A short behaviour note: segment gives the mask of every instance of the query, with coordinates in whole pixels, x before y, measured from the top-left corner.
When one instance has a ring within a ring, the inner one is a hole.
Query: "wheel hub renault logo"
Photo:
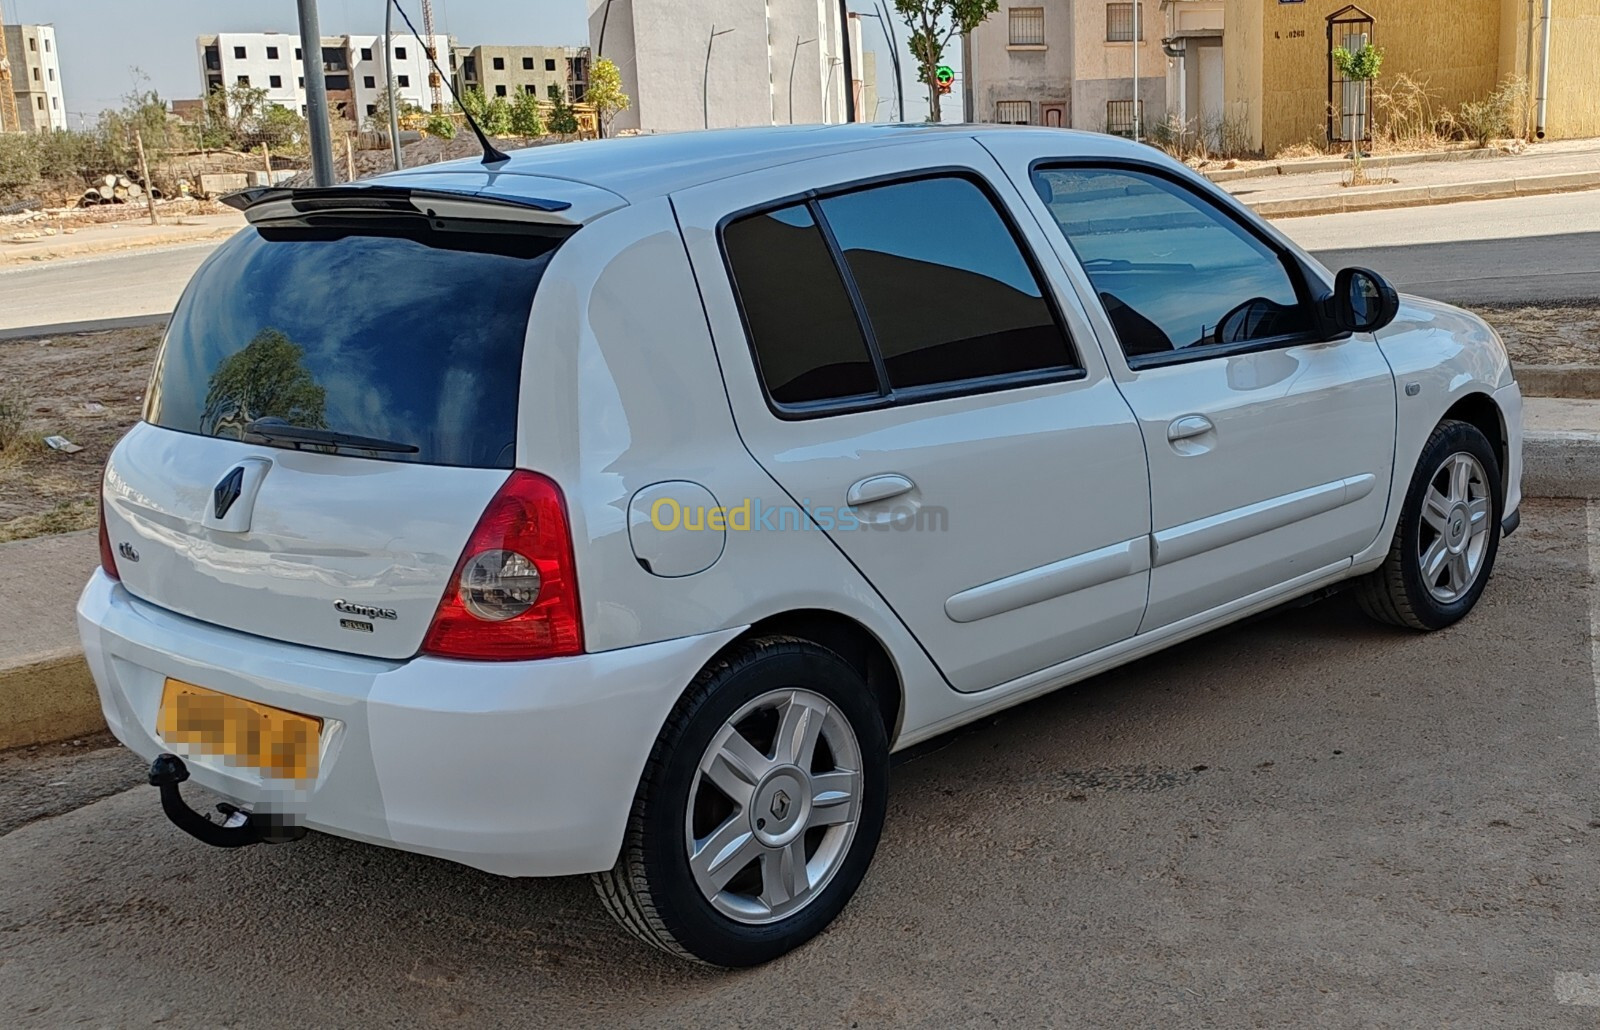
[[[778,819],[783,819],[789,811],[792,801],[785,791],[779,790],[773,795],[770,808],[773,816]]]
[[[214,514],[217,519],[222,519],[241,495],[245,469],[241,466],[233,469],[218,483],[213,492]]]

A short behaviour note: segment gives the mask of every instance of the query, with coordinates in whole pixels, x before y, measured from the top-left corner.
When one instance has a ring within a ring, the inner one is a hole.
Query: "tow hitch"
[[[298,839],[306,834],[305,828],[291,825],[280,817],[247,812],[227,803],[219,803],[216,807],[224,820],[220,823],[191,808],[181,797],[179,785],[189,778],[189,771],[180,757],[164,752],[153,761],[149,771],[149,783],[159,789],[163,811],[172,823],[200,841],[217,847],[232,848],[261,843],[282,843]]]

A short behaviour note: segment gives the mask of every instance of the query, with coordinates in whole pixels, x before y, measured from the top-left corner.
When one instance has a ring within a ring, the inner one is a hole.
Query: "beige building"
[[[1167,111],[1169,62],[1161,43],[1168,20],[1165,8],[1174,0],[1142,0],[1136,3],[1099,0],[1028,0],[1003,7],[968,35],[965,50],[966,90],[969,120],[980,122],[1047,125],[1130,134],[1134,127],[1134,66],[1137,47],[1141,120],[1145,129],[1165,117]]]
[[[46,132],[67,127],[66,106],[62,89],[59,59],[54,28],[49,25],[8,24],[3,29],[19,125],[0,124],[0,131]],[[0,104],[0,121],[5,120],[7,108]]]
[[[585,47],[539,46],[502,46],[483,45],[472,47],[457,47],[451,51],[451,72],[458,90],[479,89],[488,97],[514,98],[517,94],[530,93],[542,100],[548,99],[550,85],[558,86],[570,101],[581,102],[586,94],[589,75],[589,49]]]
[[[1381,78],[1391,81],[1402,72],[1427,84],[1437,111],[1455,110],[1465,101],[1484,99],[1502,80],[1516,75],[1529,83],[1536,95],[1542,70],[1548,66],[1547,137],[1600,136],[1600,0],[1555,0],[1547,63],[1541,53],[1541,4],[1520,0],[1365,0],[1357,5],[1335,0],[1280,3],[1275,0],[1224,0],[1225,105],[1227,117],[1247,134],[1251,147],[1270,153],[1297,142],[1334,145],[1366,134],[1367,90],[1338,80],[1328,55],[1333,45],[1371,42],[1384,52]],[[1533,104],[1523,118],[1537,120]]]

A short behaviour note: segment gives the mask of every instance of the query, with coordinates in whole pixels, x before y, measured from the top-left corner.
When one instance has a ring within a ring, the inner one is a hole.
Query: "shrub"
[[[510,109],[510,129],[513,134],[523,137],[536,137],[544,134],[545,128],[539,101],[536,95],[525,91],[518,94]]]
[[[1483,100],[1463,102],[1452,120],[1466,138],[1485,148],[1493,139],[1514,135],[1516,121],[1528,99],[1528,89],[1525,81],[1515,76],[1505,80]]]
[[[19,440],[27,420],[28,406],[24,395],[18,386],[0,387],[0,450],[6,450]]]
[[[428,135],[444,139],[453,139],[457,131],[455,121],[448,112],[439,111],[429,115],[424,124],[424,130]]]

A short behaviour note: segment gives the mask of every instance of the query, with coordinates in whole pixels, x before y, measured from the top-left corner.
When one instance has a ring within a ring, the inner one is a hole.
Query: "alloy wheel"
[[[1435,601],[1450,604],[1464,596],[1475,584],[1483,568],[1489,544],[1492,496],[1487,474],[1480,460],[1467,452],[1457,452],[1446,457],[1432,475],[1423,496],[1418,539],[1418,555],[1421,578]]]
[[[848,855],[860,813],[863,787],[861,749],[851,725],[840,710],[819,694],[801,689],[783,689],[762,694],[740,708],[713,737],[700,760],[690,788],[686,836],[690,870],[703,895],[719,913],[746,925],[766,924],[794,915],[818,896]]]

